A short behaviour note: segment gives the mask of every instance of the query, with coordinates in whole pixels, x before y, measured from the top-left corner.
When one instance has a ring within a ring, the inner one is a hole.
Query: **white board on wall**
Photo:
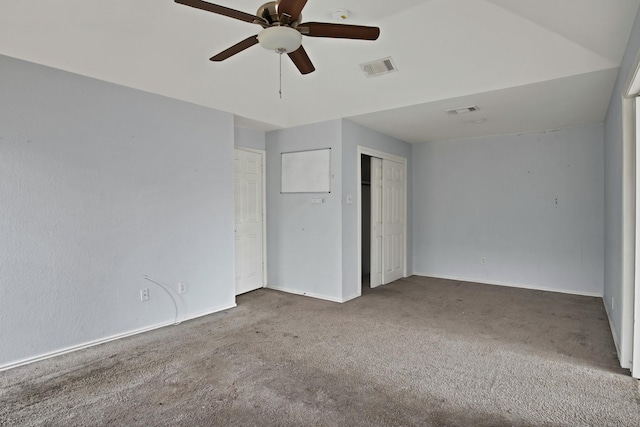
[[[331,169],[330,165],[331,155],[331,148],[283,153],[281,155],[281,193],[329,193],[331,181]]]

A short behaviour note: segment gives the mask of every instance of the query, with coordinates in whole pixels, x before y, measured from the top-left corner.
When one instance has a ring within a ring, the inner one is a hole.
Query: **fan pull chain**
[[[279,54],[280,60],[280,70],[279,81],[280,79],[279,86],[279,95],[281,100],[282,98],[282,53]]]

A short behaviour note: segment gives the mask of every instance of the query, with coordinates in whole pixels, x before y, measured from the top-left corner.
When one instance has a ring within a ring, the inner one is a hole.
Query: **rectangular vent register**
[[[391,57],[388,57],[378,60],[367,63],[361,64],[359,65],[367,77],[375,77],[398,71]]]

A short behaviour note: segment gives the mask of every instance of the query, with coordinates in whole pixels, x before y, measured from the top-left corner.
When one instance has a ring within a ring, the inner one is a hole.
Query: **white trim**
[[[267,288],[273,290],[298,295],[310,297],[314,298],[333,302],[338,303],[342,303],[354,298],[345,299],[319,294],[297,290],[276,286],[269,285]]]
[[[640,278],[636,274],[640,269],[640,249],[638,219],[640,216],[636,206],[640,189],[640,180],[636,175],[636,168],[639,163],[640,151],[636,149],[637,145],[636,130],[638,121],[634,112],[634,107],[640,91],[640,49],[636,54],[623,85],[622,96],[622,129],[623,137],[622,184],[623,188],[622,225],[622,264],[621,319],[618,353],[619,362],[623,368],[632,369],[633,359],[640,365],[640,338],[636,339],[640,333],[634,330],[634,324],[640,316]],[[636,369],[635,376],[640,376],[640,369]]]
[[[400,163],[406,163],[407,159],[406,158],[394,155],[377,150],[366,147],[367,146],[358,145],[359,154],[361,155],[363,154],[378,158],[385,159],[393,161]]]
[[[341,303],[345,303],[352,300],[357,298],[361,296],[361,292],[359,293],[358,293],[348,297],[342,299]]]
[[[267,220],[266,197],[266,151],[264,150],[242,147],[233,147],[236,149],[254,153],[261,155],[262,173],[262,182],[263,218],[262,222],[263,240],[263,288],[267,288],[267,236],[266,229]],[[234,278],[235,276],[235,264],[234,266]]]
[[[360,282],[356,289],[358,290],[357,297],[362,296],[362,153],[362,147],[358,145],[357,148],[357,165],[356,169],[357,179],[356,200],[357,214],[357,237],[356,241],[357,251],[357,256],[356,260],[357,266],[357,278]],[[369,268],[371,271],[371,266]]]
[[[625,83],[623,87],[623,91],[622,96],[626,98],[634,98],[640,94],[640,49],[636,55],[630,69],[631,70],[627,76]]]
[[[620,322],[618,334],[618,357],[621,367],[630,369],[634,346],[633,329],[635,281],[635,247],[636,243],[635,232],[635,153],[635,129],[634,98],[621,98],[622,128],[622,170],[621,179],[622,183],[621,242],[621,286],[618,304]],[[615,311],[616,307],[610,306],[610,312]],[[611,302],[605,300],[605,305]]]
[[[408,238],[407,234],[408,222],[408,159],[359,145],[357,147],[357,163],[356,167],[357,179],[357,257],[357,267],[358,293],[354,298],[362,295],[362,200],[362,172],[361,167],[362,155],[366,155],[379,158],[393,161],[404,164],[404,200],[405,204],[404,209],[404,241],[405,246],[404,251],[404,260],[403,277],[408,277]]]
[[[0,372],[55,357],[80,350],[86,349],[95,346],[128,337],[158,329],[168,326],[177,325],[174,321],[169,321],[144,328],[110,336],[102,339],[96,340],[48,353],[38,356],[11,363],[6,365],[0,366]],[[236,307],[237,306],[234,302],[233,304],[216,309],[195,314],[184,318],[180,323],[209,315]]]
[[[465,278],[450,276],[436,275],[416,272],[412,273],[416,276],[464,282],[496,286],[517,288],[524,289],[567,294],[601,298],[604,296],[600,293],[596,293],[580,291],[575,291],[562,289],[542,287],[537,287],[529,285],[493,281],[481,280],[470,278]]]
[[[640,131],[638,127],[640,124],[640,97],[635,97],[634,135],[633,141],[627,147],[623,147],[623,170],[628,176],[632,190],[629,199],[630,220],[631,224],[628,230],[632,232],[635,242],[631,245],[633,252],[633,263],[629,266],[629,270],[634,269],[629,280],[631,282],[630,289],[630,294],[632,309],[632,313],[629,317],[632,322],[632,339],[631,360],[630,365],[632,376],[640,379],[640,225],[640,209],[638,209],[638,190],[640,190],[640,175],[638,172],[638,165],[640,165],[640,150],[638,147],[640,139]],[[624,166],[627,166],[626,171]]]
[[[603,301],[608,320],[616,351],[619,357],[620,357],[621,351],[620,346],[620,340],[616,330],[615,330],[611,315],[610,314],[610,310],[608,306],[604,300]],[[625,367],[624,365],[623,367],[621,362],[621,367],[625,368]],[[618,359],[621,360],[620,358]]]

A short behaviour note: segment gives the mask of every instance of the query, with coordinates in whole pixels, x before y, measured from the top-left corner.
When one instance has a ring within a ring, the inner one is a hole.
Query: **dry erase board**
[[[329,193],[331,181],[331,169],[330,165],[331,157],[331,148],[323,149],[283,153],[281,154],[281,193]]]

